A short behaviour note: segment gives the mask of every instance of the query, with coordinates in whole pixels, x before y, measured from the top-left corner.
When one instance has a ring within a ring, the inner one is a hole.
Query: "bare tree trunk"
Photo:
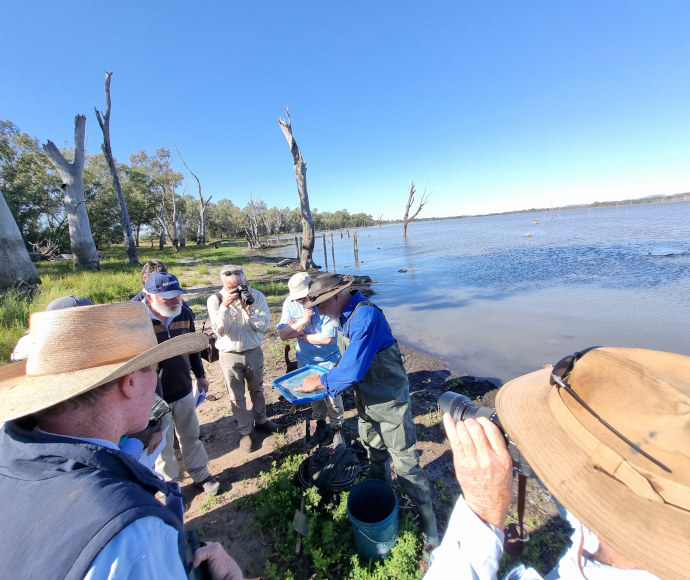
[[[180,248],[185,248],[186,244],[186,240],[184,232],[184,219],[181,213],[178,216],[177,225],[179,244]]]
[[[0,193],[0,290],[16,289],[33,291],[41,282],[37,270],[30,257],[22,238],[20,231],[12,214],[1,192]]]
[[[427,202],[431,192],[427,192],[427,188],[426,186],[417,210],[409,217],[409,213],[414,201],[416,191],[414,181],[412,181],[410,188],[408,199],[403,220],[403,236],[406,237],[407,228],[408,224],[413,221]]]
[[[157,218],[159,222],[161,227],[159,245],[159,249],[164,249],[166,237],[172,240],[173,246],[173,250],[177,252],[177,239],[171,237],[169,230],[165,221],[165,203],[163,199],[161,202],[161,210],[160,214]]]
[[[307,189],[306,174],[306,163],[303,159],[301,152],[293,136],[290,116],[288,106],[285,110],[287,121],[279,117],[278,121],[282,131],[289,145],[293,159],[293,167],[295,173],[300,204],[301,215],[303,230],[303,238],[300,259],[301,268],[305,270],[318,267],[314,262],[312,256],[315,243],[314,222],[311,214]]]
[[[197,230],[197,239],[196,241],[197,245],[202,245],[206,244],[206,219],[207,209],[212,196],[209,196],[208,200],[204,200],[201,187],[200,181],[196,174],[189,168],[176,145],[174,145],[185,167],[196,180],[198,193],[200,202],[199,207],[199,222]]]
[[[121,216],[121,222],[123,233],[124,245],[130,265],[141,265],[138,259],[136,246],[134,242],[129,215],[111,148],[109,129],[109,124],[111,108],[110,85],[112,72],[106,72],[105,90],[106,98],[106,110],[104,114],[94,107],[99,124],[103,134],[104,141],[101,147],[108,164],[111,174]]]
[[[257,249],[261,248],[258,231],[258,222],[256,209],[253,204],[250,204],[250,210],[247,214],[248,226],[245,230],[245,234],[248,244],[251,249]]]
[[[78,114],[75,118],[75,138],[74,161],[70,165],[54,143],[50,140],[43,146],[43,150],[58,171],[63,182],[63,194],[64,204],[68,219],[71,251],[74,257],[74,266],[75,270],[92,269],[100,270],[100,258],[97,251],[90,228],[90,224],[86,208],[83,179],[82,175],[85,161],[84,142],[86,117]]]

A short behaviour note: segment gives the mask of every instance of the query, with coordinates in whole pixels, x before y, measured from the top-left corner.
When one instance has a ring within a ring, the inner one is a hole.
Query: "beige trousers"
[[[162,429],[167,428],[164,447],[155,464],[155,470],[164,476],[166,480],[178,480],[180,469],[174,451],[174,437],[176,433],[180,443],[180,448],[185,468],[194,482],[199,483],[211,476],[207,466],[208,457],[200,438],[200,430],[192,393],[170,404],[171,412],[164,415],[162,419]]]
[[[238,425],[238,430],[241,435],[247,435],[251,433],[253,427],[252,420],[257,424],[264,424],[267,420],[264,393],[262,385],[264,362],[263,353],[260,346],[242,353],[220,352],[220,363],[225,384],[230,398],[232,413]],[[245,394],[245,381],[252,405],[251,412],[247,408]]]

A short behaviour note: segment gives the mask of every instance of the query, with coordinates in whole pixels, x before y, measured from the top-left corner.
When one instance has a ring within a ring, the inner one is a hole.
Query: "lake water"
[[[359,261],[355,263],[352,239],[335,232],[333,249],[327,239],[328,270],[333,271],[333,250],[337,272],[371,275],[374,302],[383,309],[398,341],[448,362],[453,370],[502,382],[556,361],[565,355],[592,345],[640,347],[690,354],[690,202],[678,202],[531,213],[417,222],[408,225],[408,237],[403,239],[401,223],[358,230]],[[323,241],[317,237],[314,254],[315,262],[324,266]],[[274,255],[295,256],[295,245],[267,250]]]

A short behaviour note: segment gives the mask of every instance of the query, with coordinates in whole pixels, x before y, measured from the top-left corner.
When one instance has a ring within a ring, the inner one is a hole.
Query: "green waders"
[[[359,416],[358,427],[359,435],[367,449],[370,463],[370,477],[392,482],[390,463],[391,458],[398,479],[409,496],[418,508],[426,503],[430,505],[430,486],[426,474],[420,465],[416,449],[416,434],[410,406],[409,384],[398,342],[376,354],[369,369],[361,381],[354,385],[354,397]],[[343,353],[349,344],[349,339],[341,331],[338,335],[338,345]],[[371,305],[367,302],[361,302],[355,309],[362,305]]]

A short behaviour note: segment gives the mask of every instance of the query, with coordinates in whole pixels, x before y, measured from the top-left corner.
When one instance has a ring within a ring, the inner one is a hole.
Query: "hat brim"
[[[305,307],[310,308],[317,305],[322,303],[329,299],[336,294],[350,286],[353,282],[354,278],[349,275],[349,279],[344,280],[341,284],[339,284],[332,289],[324,293],[313,299],[309,299],[305,304]]]
[[[155,294],[165,299],[171,299],[182,295],[186,293],[185,291],[181,290],[172,290],[170,291],[157,293]]]
[[[106,365],[53,375],[33,376],[26,376],[26,361],[11,364],[0,368],[0,421],[8,421],[46,409],[132,372],[175,356],[197,352],[207,347],[209,339],[202,333],[189,333],[163,342],[128,360]]]
[[[303,288],[305,289],[298,290],[289,294],[289,299],[292,300],[296,300],[307,297],[308,295],[308,288]]]
[[[516,378],[500,388],[496,400],[496,408],[502,425],[540,479],[559,501],[585,525],[635,564],[663,578],[685,578],[690,567],[690,513],[671,505],[653,502],[639,496],[609,474],[597,469],[591,457],[578,443],[579,435],[586,436],[584,426],[582,434],[574,431],[578,428],[569,423],[567,430],[557,417],[554,407],[560,412],[565,405],[561,398],[560,390],[550,384],[551,369],[547,368]]]

